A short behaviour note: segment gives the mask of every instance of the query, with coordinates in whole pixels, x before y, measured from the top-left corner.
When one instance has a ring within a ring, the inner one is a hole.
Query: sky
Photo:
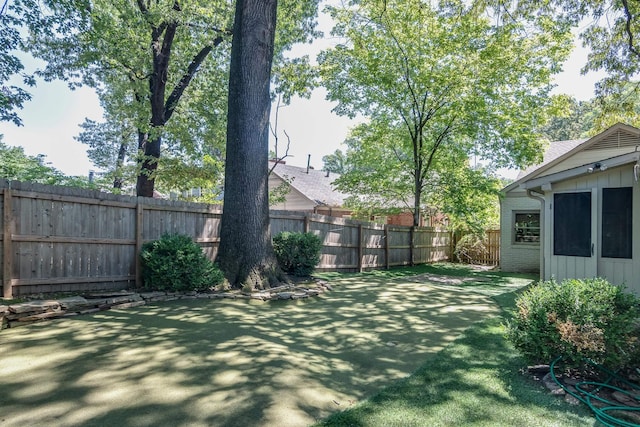
[[[32,99],[18,112],[23,121],[23,127],[18,127],[8,122],[0,122],[0,134],[4,135],[3,142],[12,146],[22,146],[28,155],[43,154],[50,165],[68,175],[88,175],[90,170],[97,170],[88,159],[85,145],[73,139],[80,133],[80,124],[87,118],[102,122],[102,110],[95,92],[87,87],[71,90],[62,81],[48,82],[39,81],[36,88],[31,89]],[[342,143],[345,139],[350,128],[357,123],[345,117],[338,116],[331,111],[335,104],[325,100],[326,90],[319,88],[314,90],[310,99],[294,98],[290,105],[280,108],[278,118],[278,126],[280,143],[279,154],[286,143],[285,130],[291,142],[287,164],[305,167],[310,155],[310,165],[316,168],[323,168],[322,157],[344,147]],[[602,78],[601,74],[591,73],[584,76],[579,73],[587,59],[587,52],[579,44],[564,66],[564,72],[555,78],[557,86],[554,92],[569,94],[579,100],[592,99],[595,82]],[[306,47],[313,53],[332,44],[332,40],[327,39],[316,42],[312,48]],[[518,171],[501,171],[505,177],[513,177]]]

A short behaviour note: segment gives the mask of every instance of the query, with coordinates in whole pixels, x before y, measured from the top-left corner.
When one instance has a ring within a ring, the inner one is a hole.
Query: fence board
[[[5,297],[36,293],[107,290],[130,288],[139,285],[140,264],[138,254],[143,243],[159,238],[165,233],[180,233],[192,236],[210,259],[215,259],[219,245],[219,235],[222,210],[217,206],[107,194],[95,191],[17,182],[0,181],[0,224],[2,247],[1,252],[3,293]],[[353,271],[444,260],[450,256],[450,233],[431,229],[416,228],[411,239],[411,227],[387,226],[308,213],[281,211],[270,211],[272,236],[283,231],[302,232],[306,230],[319,236],[323,244],[318,271]]]

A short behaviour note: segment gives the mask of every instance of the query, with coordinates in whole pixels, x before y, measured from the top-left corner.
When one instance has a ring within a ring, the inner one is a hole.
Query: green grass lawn
[[[444,350],[428,360],[408,378],[392,383],[359,405],[329,417],[316,426],[550,426],[592,426],[599,425],[589,411],[583,407],[571,407],[560,398],[551,395],[538,384],[519,373],[526,364],[504,338],[504,319],[515,306],[516,290],[511,290],[519,281],[511,282],[512,275],[490,272],[468,272],[465,267],[452,265],[418,267],[427,273],[444,272],[456,276],[474,277],[481,280],[478,284],[471,281],[461,286],[473,286],[472,292],[489,293],[502,309],[502,316],[493,316],[473,326]],[[483,281],[488,277],[493,278],[491,282]]]
[[[0,427],[36,425],[63,426],[306,426],[327,418],[327,425],[379,426],[394,425],[533,425],[537,426],[594,425],[591,416],[575,412],[525,381],[517,372],[523,363],[502,338],[500,305],[507,306],[512,292],[528,284],[532,278],[477,271],[446,264],[358,274],[324,274],[335,290],[309,300],[264,302],[241,300],[183,300],[121,310],[114,310],[0,331]]]

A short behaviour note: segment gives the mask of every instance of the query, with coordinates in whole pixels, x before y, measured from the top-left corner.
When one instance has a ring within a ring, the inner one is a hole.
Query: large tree
[[[277,0],[237,0],[232,43],[228,101],[227,138],[224,197],[224,207],[221,226],[221,241],[217,259],[228,281],[235,287],[243,286],[250,289],[268,287],[270,283],[278,279],[278,267],[271,244],[269,220],[268,173],[267,165],[269,132],[271,67],[273,59]]]
[[[551,78],[569,53],[570,41],[568,27],[554,28],[550,17],[537,16],[532,20],[513,21],[480,6],[487,2],[443,1],[436,4],[419,0],[363,0],[329,9],[336,24],[333,33],[344,41],[321,54],[319,61],[329,99],[337,102],[336,113],[352,116],[360,114],[366,117],[372,133],[385,140],[386,157],[380,161],[404,165],[402,169],[390,168],[388,164],[379,163],[379,168],[391,171],[387,181],[394,191],[411,199],[415,225],[419,224],[424,194],[446,170],[438,167],[455,164],[444,160],[457,152],[459,164],[466,164],[470,155],[491,161],[492,167],[522,166],[540,159],[542,148],[536,129],[543,122],[550,107]]]
[[[46,68],[40,73],[46,79],[62,78],[72,85],[87,84],[100,90],[115,91],[121,95],[129,113],[128,120],[135,125],[137,133],[138,162],[137,195],[152,196],[165,128],[173,116],[180,113],[180,107],[193,80],[205,61],[218,46],[224,46],[225,38],[230,37],[230,5],[224,0],[214,1],[146,0],[128,1],[46,0],[40,3],[33,0],[22,0],[15,3],[16,15],[23,17],[23,22],[29,29],[31,53],[47,62]],[[225,86],[224,79],[218,85]]]
[[[393,127],[372,120],[352,128],[345,143],[347,148],[344,162],[346,166],[345,172],[334,182],[337,188],[351,195],[346,201],[348,207],[365,217],[411,211],[415,208],[414,200],[413,157],[405,151],[411,144],[410,138],[403,126]],[[424,202],[420,207],[421,214],[434,214],[446,212],[451,228],[457,231],[479,231],[496,225],[498,193],[502,183],[481,165],[472,165],[468,159],[464,147],[453,144],[435,156],[430,166],[430,173],[425,180],[422,195]]]
[[[181,102],[180,113],[163,128],[163,142],[153,189],[162,194],[181,194],[195,188],[203,189],[207,197],[188,198],[192,200],[213,201],[220,192],[223,172],[224,132],[226,95],[220,94],[221,86],[220,81],[226,81],[226,77],[219,76],[218,82],[200,79],[191,83],[189,96]],[[99,97],[104,110],[104,120],[100,122],[86,120],[81,126],[83,131],[75,138],[89,146],[87,151],[90,159],[112,182],[112,191],[128,191],[135,186],[138,173],[137,126],[131,118],[136,117],[135,106],[128,85],[111,83],[108,88],[99,90]],[[208,64],[202,64],[209,79],[216,74],[206,69]]]
[[[182,145],[189,140],[209,144],[211,132],[203,128],[215,126],[224,133],[225,104],[229,58],[229,42],[233,20],[233,3],[226,0],[138,0],[134,1],[82,0],[15,0],[15,15],[23,17],[23,23],[29,28],[31,52],[48,63],[41,73],[46,79],[61,78],[73,84],[88,84],[104,93],[115,92],[123,98],[115,111],[109,111],[108,117],[119,117],[124,112],[137,131],[138,166],[137,193],[144,196],[152,196],[163,152],[176,150],[175,144]],[[278,59],[284,59],[281,53],[294,43],[308,40],[314,33],[317,0],[288,0],[281,9],[284,24],[279,39]],[[300,89],[285,78],[306,63],[304,59],[289,60],[280,74],[283,88]],[[206,112],[220,113],[217,120],[209,121]],[[196,152],[190,146],[177,149]]]

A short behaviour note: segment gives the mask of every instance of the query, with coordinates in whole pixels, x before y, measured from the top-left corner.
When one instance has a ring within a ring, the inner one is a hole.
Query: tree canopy
[[[171,180],[181,159],[185,159],[182,176],[192,175],[199,168],[209,174],[216,172],[200,159],[207,155],[210,160],[223,156],[226,115],[226,95],[234,4],[225,0],[182,1],[178,0],[97,1],[75,0],[16,0],[11,7],[13,18],[30,30],[28,44],[33,55],[46,61],[47,66],[38,73],[46,79],[64,79],[72,86],[83,84],[97,89],[108,119],[116,122],[103,127],[105,135],[112,133],[113,127],[124,121],[136,131],[134,143],[127,141],[126,147],[134,145],[137,168],[137,193],[148,196],[152,194],[159,171],[164,170],[165,183]],[[302,72],[306,63],[306,58],[287,59],[283,53],[295,43],[308,41],[315,33],[316,0],[295,1],[283,0],[278,11],[280,23],[276,46],[278,90],[289,96],[295,91],[303,92],[307,73]],[[112,141],[106,144],[114,150],[110,157],[117,159],[121,144]],[[98,136],[96,125],[87,123],[93,135]],[[97,139],[93,138],[89,143],[94,150]],[[160,159],[172,155],[168,162],[162,163]],[[90,136],[85,132],[79,139]]]
[[[596,84],[595,93],[598,98],[599,115],[596,119],[595,129],[601,129],[617,121],[634,122],[640,101],[640,81],[638,80],[640,69],[640,3],[636,1],[622,0],[566,0],[548,1],[527,0],[501,2],[506,11],[514,20],[525,19],[534,15],[553,16],[555,27],[566,26],[573,27],[577,33],[582,44],[591,51],[582,69],[583,74],[592,71],[605,71],[605,77]]]
[[[396,1],[364,0],[329,9],[336,24],[332,33],[344,41],[319,55],[320,71],[330,99],[338,103],[334,110],[339,114],[353,116],[360,114],[368,118],[368,122],[358,127],[351,138],[356,140],[348,153],[356,166],[340,179],[344,189],[358,181],[369,180],[401,200],[411,200],[415,225],[419,223],[420,210],[434,201],[423,201],[423,195],[443,191],[434,186],[444,183],[444,177],[468,163],[471,155],[490,162],[491,167],[520,167],[539,160],[543,149],[538,129],[555,106],[550,97],[551,78],[570,51],[571,40],[567,25],[556,29],[549,17],[537,16],[521,21],[507,20],[500,13],[463,1],[445,1],[436,5],[418,0]],[[374,202],[382,193],[361,192],[371,195]]]
[[[18,56],[16,56],[16,50],[22,47],[22,41],[19,30],[20,26],[20,19],[9,12],[9,0],[0,1],[0,121],[10,121],[19,126],[23,124],[17,111],[23,107],[24,103],[30,100],[32,95],[24,88],[35,84],[35,79],[30,75],[24,73],[24,67]],[[15,78],[21,80],[21,84],[15,82]]]

